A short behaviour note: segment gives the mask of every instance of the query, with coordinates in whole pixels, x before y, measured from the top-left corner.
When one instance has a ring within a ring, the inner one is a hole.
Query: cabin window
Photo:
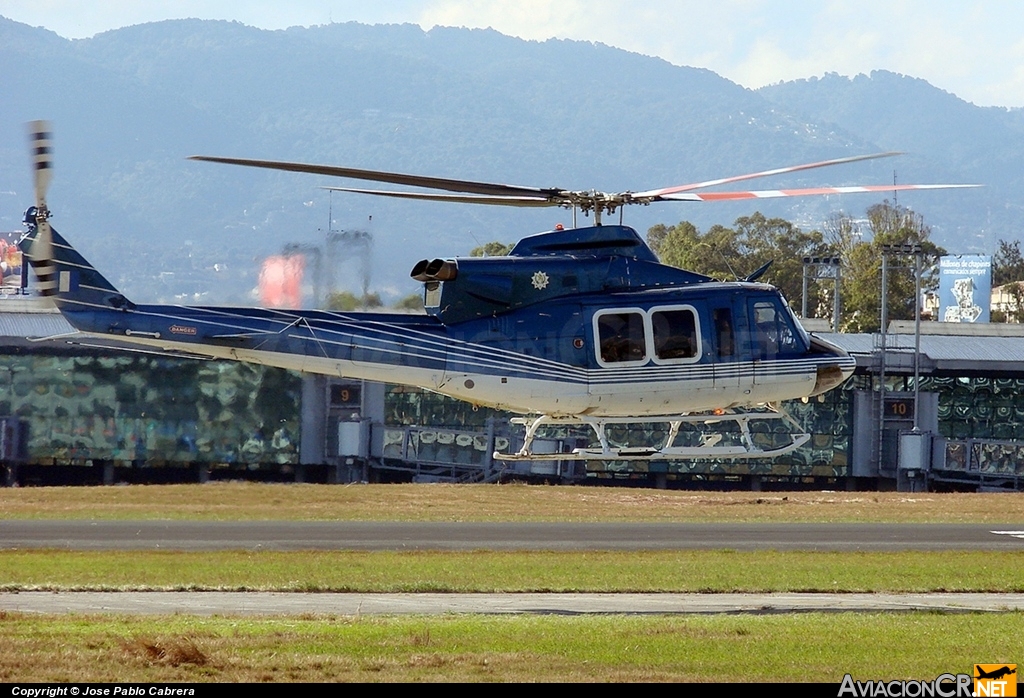
[[[640,312],[606,312],[597,316],[596,323],[601,361],[605,363],[642,362],[646,360],[647,354],[644,321],[644,315]]]
[[[594,326],[599,364],[606,366],[642,366],[652,359],[655,364],[689,363],[699,360],[701,349],[700,325],[696,309],[688,305],[684,306],[659,306],[648,310],[637,308],[602,310],[594,315]]]
[[[775,302],[766,300],[754,302],[752,308],[752,314],[755,358],[771,358],[781,354],[790,354],[803,350],[801,346],[790,320],[788,311]]]
[[[695,312],[690,308],[655,310],[651,312],[651,317],[655,359],[663,361],[685,359],[693,359],[699,355],[697,324]]]

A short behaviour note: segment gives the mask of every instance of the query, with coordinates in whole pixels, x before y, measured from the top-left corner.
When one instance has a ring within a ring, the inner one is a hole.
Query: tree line
[[[818,230],[806,231],[782,218],[767,218],[760,213],[738,218],[731,228],[716,224],[703,233],[687,220],[673,226],[657,225],[648,230],[648,243],[663,262],[723,280],[743,279],[768,261],[773,262],[761,280],[779,287],[795,309],[800,310],[803,288],[803,257],[839,257],[841,268],[840,298],[842,310],[839,330],[846,332],[873,332],[879,329],[881,317],[881,275],[883,248],[887,245],[920,245],[922,252],[922,291],[935,291],[938,286],[938,259],[947,252],[930,240],[931,231],[920,214],[887,200],[869,207],[863,220],[841,213],[833,214]],[[915,304],[914,257],[889,254],[887,311],[889,320],[913,320]],[[993,286],[1024,281],[1024,261],[1019,242],[1001,241],[993,260]],[[831,317],[835,281],[831,279],[811,280],[808,291],[808,316]],[[1015,286],[1022,297],[1017,307],[1024,307],[1024,284]]]
[[[876,332],[881,320],[881,271],[884,245],[920,245],[922,252],[922,292],[934,292],[938,287],[938,259],[948,252],[930,240],[931,231],[920,214],[887,200],[868,208],[861,220],[844,213],[832,214],[818,230],[805,231],[783,218],[767,218],[759,212],[738,218],[731,227],[715,224],[702,233],[693,223],[684,220],[672,227],[660,223],[648,229],[647,241],[662,263],[700,273],[723,281],[743,279],[770,261],[771,265],[760,279],[779,288],[796,311],[802,308],[804,257],[840,259],[841,332]],[[887,306],[889,320],[913,320],[915,305],[914,257],[889,254]],[[1000,240],[992,259],[992,287],[1010,284],[1011,305],[1024,309],[1024,256],[1020,241]],[[831,318],[835,285],[833,278],[816,278],[808,283],[808,316]],[[327,308],[338,310],[371,309],[384,306],[376,293],[361,298],[345,291],[328,298]],[[506,256],[514,245],[494,241],[471,249],[470,257]],[[422,311],[422,297],[418,292],[398,301],[392,307],[407,311]],[[993,311],[992,322],[1004,322],[1018,318]]]

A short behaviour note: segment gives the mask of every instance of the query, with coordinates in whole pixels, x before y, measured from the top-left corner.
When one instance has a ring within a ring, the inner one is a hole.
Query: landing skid
[[[794,419],[780,407],[769,405],[770,412],[712,414],[708,413],[640,418],[557,417],[544,415],[534,418],[512,418],[511,423],[527,426],[523,448],[513,454],[494,453],[494,459],[506,461],[597,460],[653,460],[727,458],[767,458],[789,453],[808,442],[810,437]],[[562,453],[539,453],[532,450],[538,430],[545,427],[563,427],[587,424],[593,430],[600,444],[600,448],[578,448]],[[669,431],[661,446],[617,446],[610,443],[606,429],[607,425],[640,424],[669,424]],[[782,446],[763,448],[756,444],[750,429],[751,421],[781,420],[797,432],[789,435],[790,441]],[[727,422],[735,422],[740,430],[727,433],[705,431],[699,435],[699,445],[674,446],[683,424],[710,428]],[[732,443],[722,443],[727,435],[731,437]]]

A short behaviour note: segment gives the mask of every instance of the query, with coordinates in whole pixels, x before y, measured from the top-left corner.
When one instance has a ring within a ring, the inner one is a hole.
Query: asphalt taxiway
[[[690,523],[578,523],[374,522],[249,521],[108,521],[0,520],[0,549],[25,548],[53,548],[75,550],[438,550],[451,551],[484,550],[616,551],[722,549],[742,551],[769,550],[847,551],[956,550],[1024,551],[1024,524],[920,524]]]

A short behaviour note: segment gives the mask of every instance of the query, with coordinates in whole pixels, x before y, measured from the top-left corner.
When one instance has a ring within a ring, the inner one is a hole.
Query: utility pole
[[[881,246],[882,254],[881,325],[880,332],[881,336],[879,376],[878,464],[882,467],[883,442],[885,418],[885,379],[888,313],[887,308],[888,260],[890,256],[914,257],[915,291],[915,342],[914,365],[914,411],[913,420],[915,433],[919,431],[920,334],[921,306],[920,287],[922,248],[920,243],[907,243],[903,244],[885,244]]]
[[[832,328],[833,332],[839,332],[840,304],[840,275],[841,261],[839,257],[808,257],[803,257],[803,279],[801,313],[801,317],[806,319],[808,312],[808,285],[809,279],[833,279],[834,283],[833,299]]]
[[[886,332],[887,310],[887,299],[886,278],[887,260],[890,255],[907,256],[914,256],[915,300],[915,343],[914,366],[914,429],[919,431],[919,419],[918,414],[919,400],[921,305],[921,266],[923,251],[920,243],[906,243],[908,244],[882,245],[883,259],[882,318],[882,326],[883,338]]]

